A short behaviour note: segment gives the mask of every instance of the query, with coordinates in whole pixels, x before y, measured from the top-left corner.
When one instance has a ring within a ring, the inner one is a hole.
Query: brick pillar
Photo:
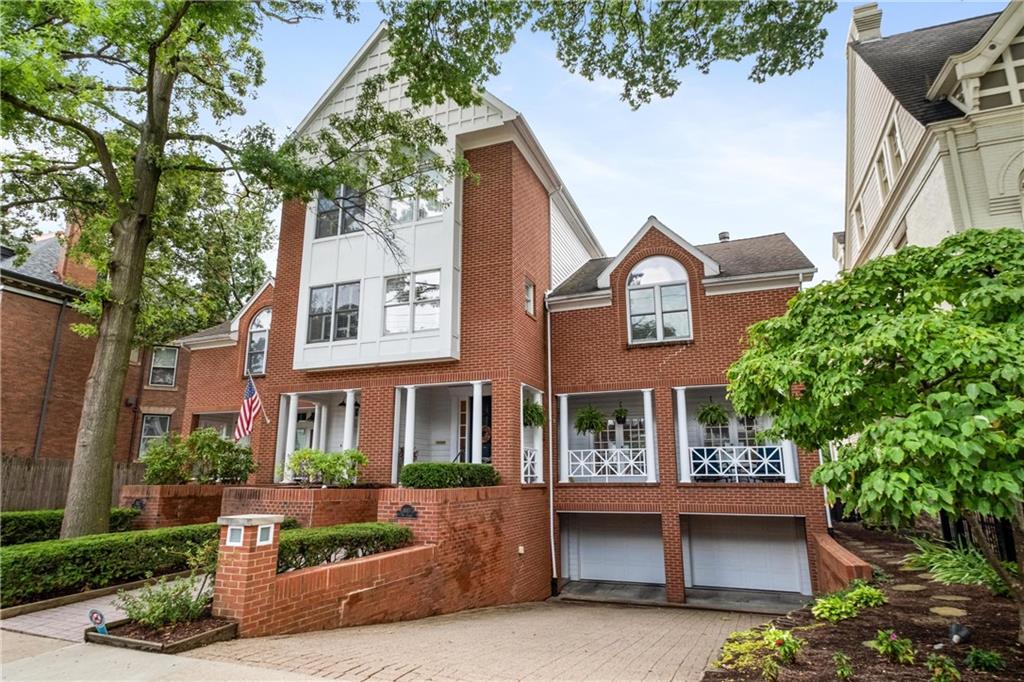
[[[244,514],[235,516],[223,516],[218,519],[221,529],[217,569],[215,578],[212,615],[239,621],[239,637],[257,636],[265,626],[273,596],[274,582],[276,577],[280,526],[285,517],[277,515]],[[269,538],[265,537],[267,526],[271,528]]]
[[[680,522],[680,516],[673,509],[662,514],[661,521],[666,579],[666,597],[669,602],[681,603],[685,601]]]

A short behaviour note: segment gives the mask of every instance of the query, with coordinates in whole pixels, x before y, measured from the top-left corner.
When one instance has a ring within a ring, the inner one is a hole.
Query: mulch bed
[[[221,618],[207,617],[199,620],[169,625],[156,629],[137,623],[130,622],[111,628],[109,632],[112,635],[163,644],[170,644],[214,629],[228,624],[232,621]]]
[[[1010,599],[994,596],[984,587],[940,584],[917,572],[900,570],[903,557],[915,549],[906,539],[885,532],[865,529],[860,524],[836,523],[836,539],[864,560],[888,573],[892,577],[878,586],[886,593],[889,603],[883,607],[865,609],[855,618],[832,624],[814,620],[808,607],[774,620],[772,624],[784,629],[800,628],[795,634],[807,642],[796,662],[782,669],[779,681],[835,680],[833,653],[842,652],[851,658],[855,680],[930,680],[930,675],[923,663],[930,653],[940,653],[951,657],[966,680],[1024,680],[1024,648],[1017,644],[1018,616],[1016,607]],[[863,644],[884,629],[894,629],[898,636],[911,639],[917,648],[916,665],[893,664]],[[962,664],[971,645],[1001,653],[1007,668],[997,673],[972,672]],[[950,641],[949,628],[954,621],[966,626],[972,631],[969,642],[957,645]],[[714,670],[705,674],[705,681],[760,679],[732,671]],[[957,617],[935,615],[928,610],[935,605],[964,609],[968,615]],[[910,592],[898,591],[893,587],[906,584],[922,585],[924,590]],[[969,601],[946,601],[933,598],[939,595],[965,596]]]

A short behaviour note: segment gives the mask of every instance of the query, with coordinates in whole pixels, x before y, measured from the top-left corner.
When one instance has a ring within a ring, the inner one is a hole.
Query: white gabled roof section
[[[1024,25],[1024,2],[1014,1],[1009,3],[987,32],[971,49],[966,52],[949,56],[927,93],[927,99],[932,100],[939,99],[952,93],[959,81],[969,78],[978,78],[988,72],[997,58],[1005,51],[1010,43]]]
[[[610,277],[612,273],[650,230],[657,229],[683,249],[691,254],[703,263],[706,277],[718,275],[720,271],[719,264],[702,251],[684,239],[652,215],[647,220],[630,241],[601,273],[597,279],[597,285],[602,288],[610,288]]]
[[[231,321],[230,327],[230,331],[233,337],[237,339],[237,333],[239,328],[240,320],[244,315],[255,303],[267,288],[274,286],[274,277],[269,277],[257,291],[250,297]]]

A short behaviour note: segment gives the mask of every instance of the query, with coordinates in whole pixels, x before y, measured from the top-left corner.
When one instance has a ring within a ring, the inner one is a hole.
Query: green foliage
[[[913,664],[915,657],[915,649],[911,640],[906,638],[899,638],[895,631],[891,630],[879,630],[872,642],[874,648],[884,657],[893,662],[904,664]]]
[[[145,483],[151,485],[175,485],[189,482],[234,484],[243,482],[256,467],[250,448],[224,438],[212,427],[194,430],[184,440],[175,432],[170,432],[162,438],[152,442],[140,459],[146,466],[143,477]]]
[[[50,540],[59,538],[64,513],[63,509],[47,510],[12,511],[0,513],[0,546],[6,546]],[[133,520],[139,515],[140,511],[135,509],[117,507],[110,510],[110,533],[127,531],[131,529]]]
[[[340,452],[324,452],[314,449],[306,448],[295,451],[289,459],[289,467],[294,476],[302,478],[311,483],[318,483],[324,485],[335,485],[346,487],[354,483],[361,468],[367,465],[369,459],[359,449],[351,449]]]
[[[207,543],[219,537],[219,527],[213,523],[88,536],[65,540],[53,540],[0,548],[0,573],[4,577],[0,586],[0,603],[5,606],[29,602],[44,598],[142,579],[152,575],[166,574],[186,569],[188,565],[188,552],[193,546]]]
[[[773,680],[777,678],[780,667],[793,662],[806,642],[793,635],[791,631],[782,630],[772,627],[762,629],[754,629],[732,633],[723,645],[721,654],[716,664],[718,667],[739,672],[758,672],[765,680]]]
[[[543,427],[546,421],[546,416],[542,404],[530,400],[526,400],[523,405],[523,425],[527,427]]]
[[[979,550],[972,547],[948,546],[932,542],[922,538],[910,538],[918,550],[907,557],[906,564],[911,567],[924,569],[932,573],[934,579],[945,584],[983,585],[995,594],[1005,596],[1009,594],[1008,586]],[[1019,571],[1016,566],[1009,562],[1004,562],[1004,569],[1013,575],[1018,575]]]
[[[119,591],[116,601],[117,606],[124,611],[127,617],[133,621],[154,629],[173,624],[197,620],[203,616],[212,599],[211,590],[200,588],[201,577],[193,575],[169,581],[164,576],[156,582],[145,586],[136,592]]]
[[[399,481],[402,486],[408,488],[447,488],[496,486],[500,483],[500,475],[491,465],[467,463],[424,463],[405,464],[400,471]]]
[[[832,657],[835,667],[835,676],[837,680],[848,680],[853,677],[854,671],[850,657],[841,652],[835,652]]]
[[[278,573],[315,566],[392,550],[408,545],[412,540],[412,531],[406,527],[390,523],[358,523],[327,527],[299,529],[282,532],[279,540]]]
[[[785,316],[758,323],[749,329],[750,348],[728,372],[732,404],[742,413],[771,415],[774,423],[768,436],[790,438],[805,448],[842,440],[836,461],[828,461],[814,473],[813,483],[825,486],[870,521],[906,526],[922,514],[977,512],[1012,519],[1024,493],[1024,369],[1024,234],[1012,228],[993,231],[970,230],[950,237],[934,248],[908,247],[865,264],[831,282],[807,289],[793,298]]]
[[[704,426],[720,426],[729,423],[729,416],[724,408],[711,400],[703,405],[698,412],[696,416],[697,422]]]
[[[978,671],[995,672],[1005,668],[1005,661],[1002,655],[997,651],[981,649],[973,646],[972,645],[964,659],[964,663],[967,668]]]
[[[886,603],[887,599],[882,591],[859,580],[854,580],[847,588],[817,599],[811,609],[815,618],[833,623],[855,617],[865,608],[880,606]]]
[[[628,418],[629,412],[627,408],[623,407],[621,403],[619,403],[619,406],[613,411],[612,415],[617,423],[624,423],[627,418]]]
[[[926,660],[926,666],[931,674],[930,682],[959,682],[961,679],[961,674],[950,657],[942,654],[930,654]]]
[[[597,433],[605,430],[608,425],[608,419],[604,414],[595,408],[589,405],[577,411],[574,423],[574,428],[578,434]]]

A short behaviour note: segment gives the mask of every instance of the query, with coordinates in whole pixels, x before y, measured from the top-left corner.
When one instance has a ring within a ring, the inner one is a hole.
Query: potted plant
[[[729,420],[728,414],[723,407],[714,402],[711,398],[708,403],[702,406],[696,416],[697,422],[703,426],[708,427],[721,426],[727,424]]]
[[[578,434],[595,433],[603,431],[607,426],[607,417],[598,410],[589,405],[578,411],[574,423],[575,429]]]
[[[613,411],[613,415],[615,422],[619,425],[623,425],[625,424],[629,414],[628,409],[624,408],[620,402],[618,407]]]
[[[545,423],[545,415],[543,407],[539,402],[528,401],[523,404],[523,425],[527,427],[542,427]]]

